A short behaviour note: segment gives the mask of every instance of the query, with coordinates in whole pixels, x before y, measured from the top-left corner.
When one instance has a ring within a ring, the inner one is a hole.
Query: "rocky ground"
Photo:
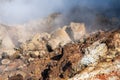
[[[57,29],[50,34],[46,33],[36,34],[30,39],[24,42],[19,44],[16,48],[11,39],[10,40],[7,34],[1,34],[0,49],[0,80],[120,80],[120,30],[100,31],[99,31],[89,34],[86,32],[85,25],[82,23],[71,23],[71,24],[62,28]],[[1,28],[3,28],[2,32],[6,32],[6,28],[5,30],[4,27],[0,27]],[[3,48],[6,47],[6,49]]]

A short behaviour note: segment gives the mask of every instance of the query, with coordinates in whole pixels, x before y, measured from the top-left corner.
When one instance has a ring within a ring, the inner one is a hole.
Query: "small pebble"
[[[34,60],[34,58],[29,58],[28,60],[29,62]]]
[[[10,63],[10,60],[8,59],[4,59],[0,62],[4,65],[6,65]]]

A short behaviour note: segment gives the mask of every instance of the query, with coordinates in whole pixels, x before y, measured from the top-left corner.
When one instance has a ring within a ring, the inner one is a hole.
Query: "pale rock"
[[[38,56],[40,55],[39,51],[35,51],[34,53],[37,57]]]
[[[107,45],[104,43],[94,42],[96,43],[94,43],[90,46],[85,49],[85,54],[81,61],[80,60],[80,64],[87,65],[91,64],[96,63],[99,61],[100,57],[104,57],[106,55],[107,49]]]
[[[35,45],[36,49],[41,50],[46,50],[46,44],[44,40],[41,40],[41,39],[40,35],[35,35],[31,42]]]
[[[34,58],[29,58],[28,61],[30,62],[34,60]]]
[[[49,41],[48,42],[48,43],[52,48],[53,49],[57,48],[59,46],[63,46],[71,41],[70,37],[69,36],[66,32],[64,28],[60,28],[58,29],[51,34],[51,37]]]
[[[10,60],[8,59],[4,59],[0,62],[4,65],[6,65],[10,63]]]
[[[9,36],[5,36],[2,41],[2,47],[5,49],[13,49],[15,46],[12,41],[10,37]]]
[[[114,36],[112,41],[114,45],[116,50],[119,52],[120,52],[120,33],[116,33]]]
[[[67,33],[68,33],[72,40],[77,41],[81,39],[81,37],[83,37],[86,33],[85,25],[82,23],[74,23],[72,22],[66,29]]]
[[[42,50],[40,51],[39,52],[39,56],[42,57],[46,57],[45,54],[46,56],[46,51]]]
[[[29,43],[27,42],[22,44],[21,43],[20,48],[24,50],[22,51],[34,50],[35,48],[34,44],[33,43]]]
[[[115,62],[107,62],[103,61],[99,63],[95,66],[93,65],[89,66],[83,70],[78,74],[77,74],[73,77],[67,80],[99,80],[103,79],[108,80],[115,80],[113,79],[118,80],[119,80],[120,68],[120,67],[116,65],[120,65],[120,60],[115,59]],[[92,67],[95,67],[93,69],[89,69]],[[99,76],[100,75],[100,77],[96,77]]]
[[[27,49],[30,50],[34,50],[35,49],[35,45],[33,43],[29,43],[28,45],[27,43]]]
[[[78,40],[82,38],[80,37],[83,37],[85,34],[86,33],[85,26],[83,23],[71,23],[70,25],[73,35],[74,40]]]
[[[40,36],[41,39],[49,41],[48,40],[50,39],[51,35],[47,33],[41,33]]]
[[[39,33],[41,34],[38,33],[34,35],[32,39],[32,43],[33,42],[44,40],[48,40],[51,36],[50,34],[46,33]]]
[[[35,44],[39,43],[40,38],[40,34],[38,33],[39,34],[35,34],[32,39],[31,42],[35,43]]]
[[[24,51],[28,51],[41,50],[46,50],[46,45],[45,41],[40,38],[42,38],[40,34],[35,34],[32,39],[31,39],[28,41],[24,43],[20,46],[23,50]]]

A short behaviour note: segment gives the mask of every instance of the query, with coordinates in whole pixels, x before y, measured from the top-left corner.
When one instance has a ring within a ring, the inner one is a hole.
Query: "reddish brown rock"
[[[8,79],[9,80],[24,80],[22,75],[18,74],[18,75],[13,76]]]

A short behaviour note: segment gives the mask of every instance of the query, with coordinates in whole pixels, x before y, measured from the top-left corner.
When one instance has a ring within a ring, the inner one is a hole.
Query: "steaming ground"
[[[16,46],[20,43],[24,42],[33,36],[34,34],[39,33],[46,32],[50,33],[56,29],[63,26],[68,25],[72,22],[83,23],[85,23],[86,27],[88,33],[93,31],[102,29],[103,30],[115,29],[119,27],[119,22],[120,22],[119,18],[120,8],[119,6],[120,2],[117,0],[111,0],[107,1],[101,0],[91,0],[91,2],[88,1],[90,0],[76,0],[72,1],[68,0],[57,0],[59,1],[54,0],[48,1],[50,0],[39,1],[41,0],[1,0],[0,7],[0,23],[1,21],[0,30],[0,38],[8,40],[9,44],[13,47],[13,42]],[[5,44],[4,47],[7,47]]]
[[[4,74],[0,74],[0,79],[3,77],[11,79],[8,80],[13,80],[14,78],[12,71],[22,71],[24,76],[24,71],[30,73],[30,75],[25,75],[28,76],[32,75],[31,80],[34,75],[39,78],[45,80],[48,78],[52,78],[49,80],[54,80],[54,77],[64,78],[68,76],[71,77],[85,68],[90,66],[88,65],[95,62],[100,62],[99,60],[103,59],[104,60],[108,58],[108,63],[110,57],[112,62],[112,63],[117,60],[118,55],[120,52],[119,48],[120,46],[120,37],[119,33],[120,31],[110,32],[107,30],[112,30],[120,28],[120,8],[119,6],[120,2],[117,0],[110,0],[105,2],[105,0],[90,0],[75,0],[39,0],[0,0],[0,56],[0,73],[2,72]],[[89,33],[97,31],[99,33],[95,33],[89,36]],[[117,70],[118,72],[119,66],[115,70],[114,66],[112,72]],[[73,42],[80,40],[80,44]],[[21,77],[15,72],[16,76]],[[86,34],[88,38],[82,38],[86,36]],[[13,60],[15,59],[20,59],[17,61]],[[98,69],[97,65],[94,69]],[[66,67],[70,65],[70,68]],[[50,71],[50,67],[53,67]],[[19,64],[21,66],[18,68]],[[120,63],[117,63],[115,66]],[[109,54],[109,56],[105,56]],[[81,66],[77,65],[81,64]],[[83,64],[83,69],[82,67]],[[105,69],[106,71],[106,66]],[[111,67],[110,70],[111,72]],[[102,74],[104,77],[103,73]],[[5,80],[7,79],[2,79]],[[19,79],[14,79],[17,80]]]

